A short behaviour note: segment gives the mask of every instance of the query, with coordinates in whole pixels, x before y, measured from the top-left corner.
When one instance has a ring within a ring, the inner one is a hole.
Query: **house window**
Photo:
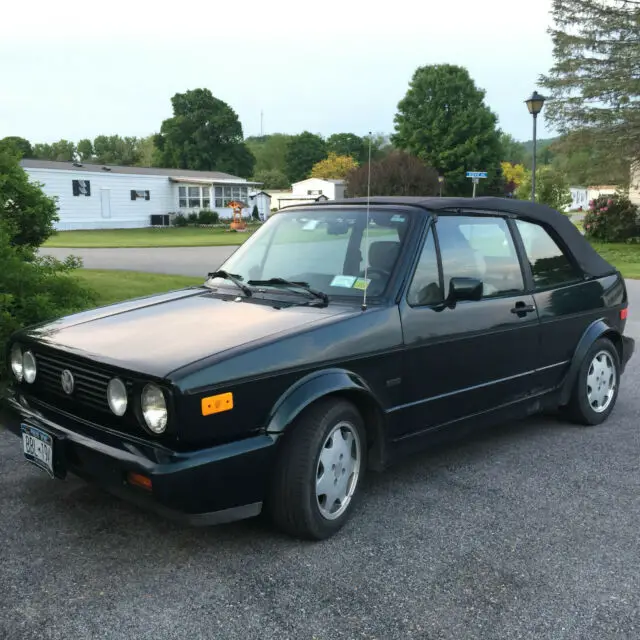
[[[238,186],[239,187],[225,186],[215,186],[215,207],[217,208],[228,207],[229,202],[235,200],[239,200],[246,203],[248,199],[248,187]]]
[[[210,188],[207,186],[179,186],[179,208],[202,208],[206,209],[210,207]]]
[[[82,195],[87,196],[91,196],[90,185],[90,181],[86,180],[72,180],[72,188],[73,196],[80,196]]]
[[[150,192],[147,190],[131,190],[130,194],[131,200],[136,200],[140,199],[149,200],[150,198]]]
[[[307,195],[322,195],[322,190],[307,190]]]

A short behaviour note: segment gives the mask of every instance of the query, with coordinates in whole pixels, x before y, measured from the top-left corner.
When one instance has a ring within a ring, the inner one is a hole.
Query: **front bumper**
[[[44,430],[54,438],[54,474],[62,479],[68,471],[124,499],[168,518],[198,525],[218,524],[255,516],[260,512],[275,452],[276,437],[263,434],[209,448],[186,452],[171,450],[161,445],[111,431],[106,431],[40,404],[36,406],[23,397],[10,396],[0,401],[0,424],[21,437],[21,423]],[[126,482],[129,472],[139,473],[151,479],[152,489],[143,489]]]

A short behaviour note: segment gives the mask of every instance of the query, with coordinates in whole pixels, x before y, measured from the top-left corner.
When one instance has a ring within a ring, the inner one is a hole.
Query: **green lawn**
[[[74,275],[95,291],[98,296],[100,306],[124,300],[168,291],[194,285],[198,285],[204,283],[204,278],[199,278],[139,272],[114,270],[101,270],[79,269]]]
[[[86,248],[121,248],[144,247],[175,247],[241,245],[256,227],[250,227],[248,232],[232,232],[225,228],[215,228],[211,229],[192,227],[180,228],[171,227],[167,228],[152,228],[97,230],[59,231],[45,243],[43,247]]]
[[[626,278],[633,278],[640,279],[640,244],[635,244],[613,243],[609,244],[599,243],[592,243],[595,249],[609,262],[617,267]]]

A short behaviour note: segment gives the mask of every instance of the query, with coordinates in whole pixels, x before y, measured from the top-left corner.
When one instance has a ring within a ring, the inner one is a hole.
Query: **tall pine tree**
[[[612,156],[622,156],[631,161],[640,157],[640,2],[636,0],[553,0],[554,26],[549,30],[552,38],[555,62],[548,74],[541,77],[541,83],[547,90],[550,100],[545,109],[546,119],[563,133],[573,132],[582,145],[587,138],[594,144],[606,145]]]

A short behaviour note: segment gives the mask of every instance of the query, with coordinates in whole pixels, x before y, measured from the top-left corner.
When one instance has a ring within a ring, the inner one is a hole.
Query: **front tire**
[[[620,380],[620,359],[617,350],[610,340],[606,338],[597,339],[587,352],[579,369],[572,394],[567,408],[569,416],[573,421],[586,426],[591,426],[603,423],[607,419],[614,407],[617,399]]]
[[[268,511],[277,527],[288,534],[299,538],[321,540],[329,537],[338,531],[350,517],[364,475],[366,463],[366,434],[361,414],[352,403],[342,399],[325,399],[314,403],[299,416],[284,435],[280,449],[266,505]]]

